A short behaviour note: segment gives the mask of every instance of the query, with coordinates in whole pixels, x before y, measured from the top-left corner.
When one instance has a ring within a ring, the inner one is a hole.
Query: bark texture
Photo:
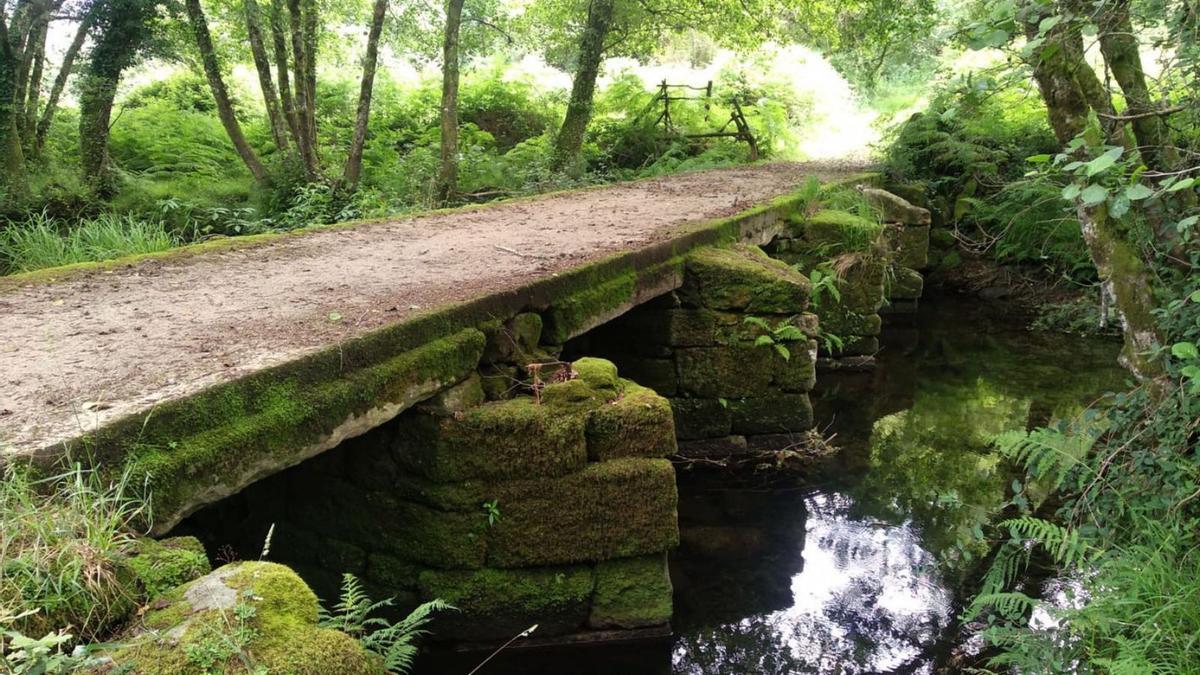
[[[572,86],[572,90],[566,113],[556,141],[553,163],[555,169],[576,170],[585,134],[593,111],[595,87],[604,55],[605,43],[613,18],[615,0],[591,0],[583,34],[581,38],[578,63]]]
[[[464,0],[448,0],[446,11],[446,23],[443,44],[443,81],[440,116],[441,129],[440,148],[440,165],[435,196],[438,203],[444,205],[450,201],[457,189],[458,130],[459,118],[458,114],[459,64],[459,40]]]
[[[369,32],[363,66],[356,120],[351,146],[349,151],[343,179],[350,191],[356,189],[360,178],[363,152],[368,124],[375,76],[377,67],[379,42],[388,6],[388,0],[375,0],[371,26]]]
[[[206,18],[198,0],[186,0],[185,7],[201,57],[204,72],[214,98],[220,120],[237,152],[257,182],[264,183],[268,180],[267,172],[254,151],[247,142],[235,115],[231,101],[221,75],[219,64],[211,38]]]
[[[285,150],[288,146],[288,128],[275,86],[271,69],[271,64],[267,54],[262,30],[261,11],[256,0],[244,0],[244,9],[248,40],[256,70],[273,139],[278,149]]]

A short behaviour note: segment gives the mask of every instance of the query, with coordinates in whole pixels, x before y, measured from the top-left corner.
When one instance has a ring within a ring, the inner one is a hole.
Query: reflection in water
[[[688,572],[687,582],[700,577],[705,594],[723,594],[734,599],[690,598],[696,588],[686,583],[678,589],[672,668],[674,673],[930,673],[934,640],[948,622],[958,572],[977,551],[973,535],[1005,502],[1010,476],[989,441],[1000,432],[1073,415],[1104,391],[1118,387],[1124,374],[1115,366],[1117,345],[1052,335],[1031,334],[990,323],[968,306],[945,301],[923,311],[923,321],[911,330],[892,328],[876,372],[821,378],[817,417],[831,424],[844,451],[804,484],[743,486],[742,490],[772,509],[757,518],[785,531],[785,522],[804,521],[806,542],[773,538],[768,555],[748,555],[734,574],[710,554],[688,546],[692,504],[710,504],[720,490],[731,490],[728,477],[680,477],[681,525],[685,534],[675,567]],[[775,596],[734,618],[710,609],[763,597],[758,580],[772,576],[761,567],[790,574],[789,598]]]
[[[947,623],[958,573],[972,555],[973,534],[996,512],[1007,498],[1011,477],[988,443],[997,433],[1072,415],[1105,391],[1120,387],[1124,373],[1115,366],[1118,344],[1009,330],[959,302],[925,303],[918,324],[909,329],[891,326],[875,372],[821,377],[815,404],[818,423],[829,425],[843,451],[804,480],[687,472],[679,474],[681,546],[671,559],[675,595],[674,642],[670,645],[592,647],[506,653],[482,673],[619,673],[629,675],[783,673],[928,673],[933,659],[932,644]],[[470,669],[439,668],[427,672],[465,672]]]

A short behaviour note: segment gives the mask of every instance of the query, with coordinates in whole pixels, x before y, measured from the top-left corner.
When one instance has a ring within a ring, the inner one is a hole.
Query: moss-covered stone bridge
[[[719,196],[698,216],[647,228],[648,235],[599,245],[600,252],[559,261],[528,239],[547,235],[534,227],[517,238],[487,237],[490,214],[558,217],[555,237],[586,239],[587,213],[562,210],[573,194],[440,215],[472,222],[480,237],[453,240],[522,271],[491,288],[468,274],[451,295],[379,296],[404,307],[355,317],[346,302],[326,302],[313,286],[311,316],[293,327],[312,338],[279,357],[223,365],[231,373],[190,369],[183,384],[164,372],[148,377],[123,360],[109,366],[140,384],[114,398],[76,386],[74,399],[33,405],[36,396],[0,395],[0,438],[6,462],[30,460],[49,466],[65,457],[148,476],[154,503],[153,532],[182,531],[254,551],[268,522],[276,526],[273,554],[325,594],[343,571],[358,574],[383,593],[414,601],[439,596],[466,610],[440,625],[439,635],[483,641],[508,637],[538,621],[541,634],[663,626],[672,612],[666,553],[678,543],[674,471],[668,458],[680,454],[716,455],[786,447],[813,424],[810,395],[819,367],[869,367],[881,327],[880,311],[915,307],[928,238],[928,213],[878,190],[865,190],[884,221],[821,208],[802,167],[767,167],[695,175],[688,181],[656,185],[669,203],[673,189],[713,189]],[[194,302],[187,281],[227,273],[243,283],[223,288],[255,306],[281,296],[298,303],[282,265],[314,266],[323,253],[312,239],[356,238],[369,263],[391,243],[372,224],[239,244],[216,243],[163,258],[18,277],[0,287],[0,307],[16,322],[31,316],[30,327],[5,326],[4,378],[10,386],[54,381],[45,371],[71,371],[72,354],[36,343],[71,343],[66,335],[46,334],[56,308],[71,307],[77,321],[137,320],[139,303],[169,314],[173,299]],[[222,344],[191,344],[187,308],[147,324],[178,327],[175,339],[196,354],[222,354]],[[364,272],[367,286],[404,275],[412,246],[394,252],[390,269]],[[250,344],[289,339],[278,331],[265,333],[247,316]],[[333,283],[355,288],[357,260],[345,259]],[[728,203],[738,181],[755,182],[752,201]],[[833,293],[809,281],[814,268],[838,279]],[[170,333],[139,342],[147,350],[171,343]],[[224,328],[235,345],[246,338],[235,321]],[[864,175],[834,177],[860,186],[876,179]],[[44,422],[15,407],[25,404],[47,413]],[[104,306],[79,296],[100,288]],[[583,192],[597,209],[605,190]],[[126,339],[139,341],[137,325],[125,325]],[[636,199],[621,218],[638,219]]]

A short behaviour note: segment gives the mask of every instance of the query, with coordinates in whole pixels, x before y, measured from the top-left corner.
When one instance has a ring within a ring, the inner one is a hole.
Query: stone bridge
[[[928,213],[880,191],[867,189],[884,222],[819,207],[812,166],[762,165],[567,193],[386,223],[362,223],[291,234],[210,242],[159,257],[51,270],[1,282],[0,442],[6,462],[31,460],[48,467],[65,458],[149,477],[154,507],[153,533],[194,532],[208,543],[254,553],[270,523],[277,525],[272,555],[298,569],[319,592],[330,593],[341,572],[354,572],[381,593],[413,602],[439,596],[465,610],[439,627],[439,636],[483,641],[508,637],[537,621],[543,635],[662,627],[672,614],[665,554],[678,543],[674,470],[667,458],[681,453],[708,457],[794,446],[813,422],[808,395],[821,368],[869,368],[884,312],[915,307],[928,240]],[[872,183],[875,176],[814,172],[825,181]]]

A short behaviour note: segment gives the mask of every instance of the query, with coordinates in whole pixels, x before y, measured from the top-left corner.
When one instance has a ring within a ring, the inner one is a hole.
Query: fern
[[[994,443],[1003,454],[1023,465],[1031,477],[1040,481],[1049,481],[1047,488],[1053,491],[1061,488],[1071,469],[1082,465],[1081,461],[1099,437],[1099,430],[1087,424],[1085,419],[1084,424],[1066,430],[1055,428],[1038,428],[1031,431],[1013,431],[1002,433],[996,437]]]
[[[1064,565],[1081,565],[1088,560],[1088,547],[1080,538],[1078,530],[1066,527],[1041,519],[1030,516],[1023,516],[1001,522],[1001,526],[1009,528],[1014,538],[1021,538],[1033,541],[1047,550],[1057,563]]]
[[[975,604],[981,607],[993,607],[1005,620],[1018,620],[1028,615],[1037,604],[1036,600],[1021,592],[1011,591],[986,594],[977,596]]]
[[[366,649],[382,657],[387,673],[408,673],[413,667],[418,651],[416,640],[430,632],[424,628],[432,621],[435,612],[456,610],[450,605],[437,599],[420,605],[399,622],[393,623],[385,619],[372,616],[376,612],[393,604],[392,598],[373,602],[363,588],[360,580],[352,574],[345,573],[340,595],[331,612],[322,607],[319,612],[319,622],[322,627],[335,629],[346,633],[360,640]]]

